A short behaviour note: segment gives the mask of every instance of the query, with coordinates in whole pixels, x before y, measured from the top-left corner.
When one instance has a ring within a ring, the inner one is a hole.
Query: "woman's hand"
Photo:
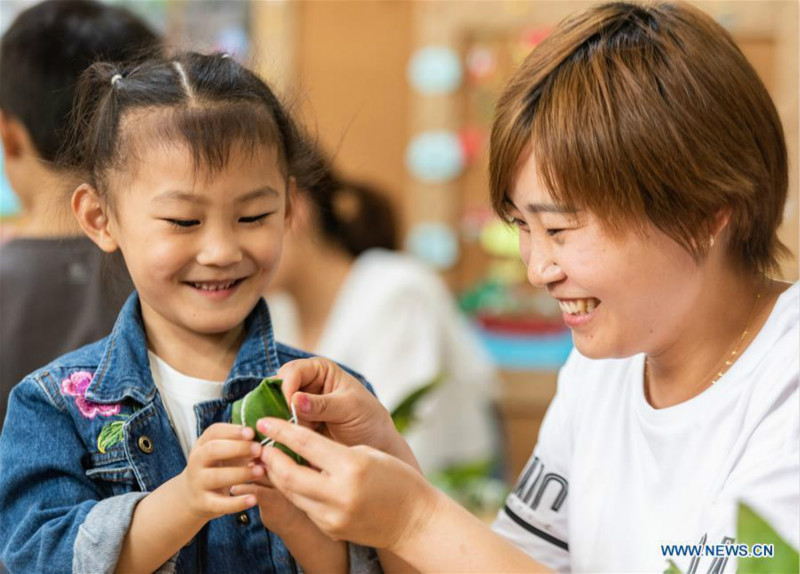
[[[322,358],[314,358],[293,361],[282,366],[277,375],[283,380],[282,389],[289,405],[294,403],[299,420],[320,423],[316,427],[321,433],[346,446],[366,445],[397,457],[418,469],[418,464],[407,444],[394,426],[389,412],[363,385],[333,362]]]
[[[258,427],[261,432],[280,443],[288,446],[320,470],[300,466],[278,449],[266,448],[262,453],[261,459],[267,470],[270,481],[295,505],[302,510],[328,536],[378,548],[393,549],[399,541],[408,539],[423,528],[425,522],[433,513],[438,494],[415,469],[392,456],[366,446],[345,447],[305,428],[278,419],[268,418],[259,420]]]

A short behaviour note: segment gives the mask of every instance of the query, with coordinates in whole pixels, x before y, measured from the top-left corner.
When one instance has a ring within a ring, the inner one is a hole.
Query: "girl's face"
[[[593,214],[584,210],[571,211],[555,203],[539,180],[532,154],[521,166],[509,198],[512,204],[511,214],[519,230],[520,251],[531,284],[544,288],[559,301],[565,323],[572,330],[574,345],[584,355],[591,358],[627,357],[640,352],[657,353],[676,343],[681,326],[688,317],[701,289],[702,275],[700,267],[683,248],[648,222],[642,230],[626,230],[620,237],[607,235]]]
[[[138,156],[134,176],[111,178],[110,184],[115,196],[115,207],[109,215],[108,232],[122,251],[133,282],[139,292],[144,319],[150,328],[166,329],[174,333],[191,333],[205,335],[222,335],[238,328],[257,303],[279,262],[285,225],[289,216],[286,181],[279,168],[275,149],[265,148],[246,155],[238,145],[232,148],[227,166],[212,174],[195,174],[193,156],[184,146],[150,146]]]

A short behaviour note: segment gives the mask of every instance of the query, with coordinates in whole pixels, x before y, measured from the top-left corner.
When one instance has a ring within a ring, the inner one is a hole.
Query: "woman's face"
[[[556,203],[540,183],[532,153],[522,164],[510,195],[512,217],[519,230],[520,251],[531,284],[545,289],[559,301],[565,323],[572,331],[575,346],[585,356],[592,358],[613,358],[626,357],[640,352],[659,353],[677,342],[681,327],[689,317],[702,285],[702,274],[698,265],[684,249],[648,222],[641,230],[626,230],[619,236],[607,234],[595,216],[585,210],[571,211]]]

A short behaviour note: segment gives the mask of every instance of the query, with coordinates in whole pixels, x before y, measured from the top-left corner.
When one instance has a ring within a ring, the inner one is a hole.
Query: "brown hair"
[[[490,160],[491,202],[498,215],[508,219],[508,195],[523,160],[532,152],[543,184],[560,205],[591,210],[611,233],[648,220],[698,259],[706,255],[715,217],[722,210],[729,209],[729,251],[747,270],[764,273],[776,270],[778,256],[788,252],[777,236],[788,189],[787,153],[782,127],[775,107],[758,76],[727,32],[702,11],[684,4],[639,5],[619,2],[594,7],[562,22],[525,60],[499,99],[492,130]]]

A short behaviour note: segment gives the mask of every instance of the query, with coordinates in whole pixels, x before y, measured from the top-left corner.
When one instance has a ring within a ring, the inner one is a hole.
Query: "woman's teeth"
[[[206,291],[219,291],[227,289],[237,284],[240,280],[237,279],[223,283],[219,282],[189,283],[194,288]]]
[[[597,298],[588,298],[586,299],[560,300],[558,301],[560,309],[565,313],[573,315],[581,315],[593,312],[600,302]]]

